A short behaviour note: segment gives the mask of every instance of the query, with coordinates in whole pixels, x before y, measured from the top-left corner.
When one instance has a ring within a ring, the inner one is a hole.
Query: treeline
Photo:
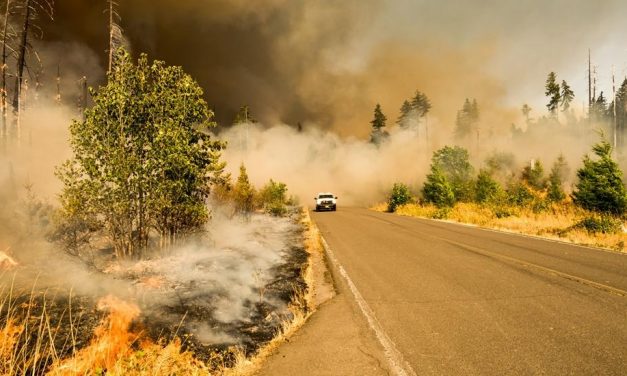
[[[593,146],[594,157],[584,156],[583,165],[577,171],[578,180],[571,194],[567,194],[564,186],[570,173],[568,164],[561,154],[546,172],[541,160],[532,160],[521,169],[516,169],[513,154],[497,153],[487,158],[482,167],[477,171],[470,162],[468,150],[458,146],[447,146],[433,153],[430,169],[417,198],[403,182],[395,184],[388,198],[388,211],[393,212],[403,205],[411,203],[431,204],[441,209],[440,213],[444,218],[448,209],[459,203],[475,203],[491,208],[497,217],[512,215],[508,208],[523,207],[539,212],[550,210],[553,203],[573,202],[579,208],[598,213],[605,217],[624,217],[627,211],[627,194],[622,179],[624,175],[612,157],[612,145],[604,140]]]

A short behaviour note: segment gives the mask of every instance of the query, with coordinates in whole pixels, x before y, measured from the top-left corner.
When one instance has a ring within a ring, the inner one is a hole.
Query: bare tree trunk
[[[57,104],[61,104],[61,82],[60,69],[60,65],[59,63],[57,67],[56,86],[56,91],[57,91],[56,95],[55,100],[57,103]]]
[[[2,138],[2,147],[5,147],[8,138],[7,119],[7,86],[6,82],[7,70],[7,41],[8,23],[11,0],[7,0],[4,18],[2,49],[2,64],[1,68],[2,72],[1,77],[0,108],[2,119],[2,130],[1,134]]]
[[[19,144],[21,130],[20,127],[20,107],[22,86],[24,69],[26,64],[26,53],[31,14],[32,9],[31,2],[33,0],[25,0],[25,15],[23,25],[20,36],[20,43],[18,48],[17,73],[15,83],[15,88],[13,102],[12,104],[14,117],[14,126],[15,135]]]
[[[83,121],[85,120],[85,115],[84,113],[86,109],[87,103],[87,79],[84,75],[79,81],[80,92],[78,102],[78,111],[80,116]]]
[[[111,73],[113,67],[114,47],[114,10],[114,0],[108,0],[109,6],[109,50],[108,69],[107,73]]]

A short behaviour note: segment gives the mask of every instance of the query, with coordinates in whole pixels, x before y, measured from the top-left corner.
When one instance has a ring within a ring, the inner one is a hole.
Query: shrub
[[[562,187],[562,185],[569,173],[568,170],[568,166],[565,159],[563,155],[560,155],[553,165],[549,178],[549,182],[547,198],[553,202],[558,202],[563,200],[567,197]]]
[[[600,216],[589,216],[583,219],[577,223],[574,227],[584,229],[588,232],[594,234],[599,233],[610,234],[614,234],[622,231],[622,222],[614,217],[607,215],[602,215]]]
[[[444,207],[437,209],[431,216],[431,218],[436,219],[447,219],[451,213],[451,208],[449,207]]]
[[[598,157],[597,160],[593,160],[587,155],[583,159],[584,166],[576,172],[579,180],[576,186],[576,190],[573,194],[574,203],[585,209],[603,213],[616,214],[620,215],[624,214],[627,209],[627,194],[622,179],[623,175],[617,164],[611,157],[612,151],[612,146],[604,140],[593,146],[593,153]]]
[[[455,196],[451,186],[442,172],[437,166],[432,165],[431,169],[431,173],[427,176],[427,180],[424,184],[422,192],[424,200],[429,203],[432,203],[440,208],[445,207],[452,207],[455,202]]]
[[[288,204],[287,193],[288,190],[286,184],[280,182],[276,182],[271,179],[260,191],[258,197],[258,206],[262,208],[267,213],[277,216],[283,215],[287,213],[287,202]]]
[[[532,160],[530,164],[523,169],[522,176],[522,180],[526,182],[529,186],[537,190],[543,190],[546,186],[546,180],[544,177],[544,169],[540,161],[536,160]]]
[[[479,203],[484,203],[493,201],[497,199],[501,190],[500,186],[491,176],[488,171],[482,169],[479,174],[477,180],[475,184],[475,201]]]
[[[255,205],[254,200],[255,194],[255,190],[249,181],[248,175],[245,166],[241,163],[240,169],[240,173],[236,182],[232,190],[232,195],[236,211],[242,214],[248,214],[255,210]]]
[[[532,203],[534,196],[530,189],[521,183],[516,183],[510,186],[507,192],[507,199],[510,204],[518,206],[526,206]]]
[[[395,212],[397,208],[406,204],[412,203],[413,199],[411,193],[409,189],[405,184],[401,183],[395,183],[390,194],[388,198],[388,206],[387,208],[388,212]]]

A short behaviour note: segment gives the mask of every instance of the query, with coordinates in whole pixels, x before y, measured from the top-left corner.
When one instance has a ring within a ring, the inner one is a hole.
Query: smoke
[[[511,116],[525,102],[532,104],[536,116],[544,111],[543,87],[547,72],[555,71],[576,90],[578,105],[586,100],[585,76],[587,48],[593,48],[593,64],[598,66],[598,87],[609,93],[610,64],[615,64],[618,76],[623,77],[627,55],[619,39],[627,30],[620,18],[625,9],[624,1],[612,0],[597,4],[585,0],[544,2],[535,0],[522,3],[495,1],[438,2],[373,0],[361,1],[352,0],[323,5],[316,1],[263,0],[254,2],[216,0],[176,2],[172,0],[129,0],[121,3],[122,29],[137,51],[146,51],[153,57],[182,66],[205,87],[208,102],[214,107],[221,125],[229,125],[238,107],[248,103],[257,118],[268,124],[314,123],[320,127],[333,130],[344,136],[366,137],[370,114],[376,103],[381,102],[388,117],[395,117],[402,102],[418,88],[434,100],[433,114],[449,126],[466,96],[477,98],[485,111],[498,122],[497,127],[508,127],[516,119]],[[104,59],[106,47],[107,20],[103,13],[104,3],[67,0],[57,4],[56,22],[44,28],[48,40],[78,40],[87,44]]]

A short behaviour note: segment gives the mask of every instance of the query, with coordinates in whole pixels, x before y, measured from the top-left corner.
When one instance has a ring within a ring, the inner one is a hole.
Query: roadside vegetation
[[[560,239],[576,243],[623,251],[627,235],[624,230],[624,223],[627,217],[627,194],[623,181],[623,174],[613,157],[613,149],[606,140],[602,140],[592,147],[593,156],[585,155],[582,166],[576,171],[577,181],[572,192],[566,193],[565,184],[569,174],[569,166],[561,155],[552,163],[548,177],[540,160],[532,160],[520,170],[502,174],[515,166],[513,156],[501,153],[494,154],[487,159],[476,174],[471,164],[468,151],[460,146],[442,148],[433,154],[431,169],[418,195],[410,195],[407,185],[396,183],[389,194],[387,204],[376,206],[377,210],[392,212],[402,215],[447,220],[527,234]]]

